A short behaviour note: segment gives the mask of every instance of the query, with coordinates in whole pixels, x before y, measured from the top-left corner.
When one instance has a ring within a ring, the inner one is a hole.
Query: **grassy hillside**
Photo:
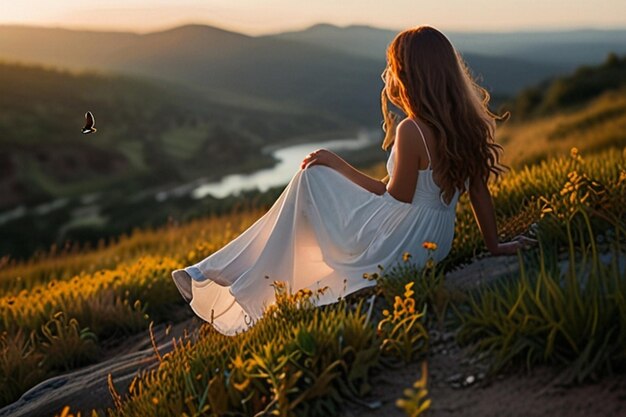
[[[548,157],[565,152],[572,147],[576,147],[584,151],[592,151],[604,149],[613,146],[624,146],[626,142],[626,88],[614,91],[609,91],[590,101],[586,107],[570,110],[563,110],[546,117],[537,117],[531,121],[521,122],[512,121],[505,123],[499,131],[500,141],[505,145],[505,155],[504,160],[508,165],[519,167],[525,164],[542,160]]]
[[[293,411],[297,415],[326,415],[334,413],[343,398],[356,398],[370,391],[369,377],[387,361],[422,359],[427,347],[426,318],[419,313],[424,302],[433,303],[431,312],[439,311],[446,296],[431,282],[409,270],[385,265],[384,279],[380,282],[382,294],[393,302],[395,294],[400,296],[400,304],[388,306],[402,321],[387,317],[377,308],[369,322],[364,307],[353,310],[343,304],[319,310],[301,308],[309,295],[301,294],[299,303],[283,297],[277,308],[247,334],[227,339],[206,327],[197,341],[183,340],[174,352],[163,359],[158,369],[137,377],[127,397],[114,397],[119,409],[110,411],[110,415],[157,415],[238,408],[246,415],[269,409]],[[259,210],[203,219],[183,225],[139,232],[92,251],[58,252],[26,262],[4,264],[0,270],[0,367],[1,401],[4,405],[44,378],[96,361],[105,346],[147,328],[150,321],[161,322],[182,302],[168,275],[172,269],[197,261],[223,246],[263,214]],[[564,251],[570,241],[573,251],[588,251],[584,217],[576,213],[585,213],[595,236],[602,236],[602,251],[609,251],[613,243],[623,242],[622,226],[610,219],[623,219],[626,214],[626,149],[614,149],[597,155],[565,156],[509,174],[492,187],[500,228],[506,238],[522,232],[533,222],[544,247]],[[461,200],[453,249],[445,265],[448,270],[483,248],[466,199]],[[623,321],[616,322],[608,309],[626,309],[623,276],[608,272],[621,286],[621,296],[602,303],[602,325],[597,327],[598,337],[608,337],[612,347],[624,340]],[[597,363],[581,356],[582,345],[570,349],[559,335],[554,360],[566,364],[577,359],[599,371],[622,363],[618,352],[600,350],[603,359]],[[480,299],[471,298],[466,310],[464,298],[457,295],[448,300],[467,312],[461,324],[467,340],[483,328],[475,324],[481,308]],[[527,277],[542,269],[530,257],[524,261]],[[542,350],[546,340],[542,333],[536,333],[536,342]],[[557,255],[544,255],[550,272]],[[551,317],[537,317],[538,330],[543,320],[550,324]],[[222,369],[237,375],[225,381]],[[584,273],[586,265],[571,270],[572,274]],[[416,292],[402,284],[414,281]],[[583,322],[573,321],[569,332]],[[595,302],[602,293],[588,295]],[[514,354],[510,359],[514,364],[520,357]],[[516,335],[507,338],[516,343]],[[520,343],[527,339],[520,333]],[[515,351],[523,357],[526,351]]]
[[[513,166],[522,166],[527,163],[539,161],[549,156],[562,153],[573,147],[583,150],[599,150],[613,146],[623,146],[626,142],[626,56],[620,58],[613,54],[608,56],[603,64],[595,67],[581,67],[570,75],[546,81],[538,86],[523,91],[515,100],[504,105],[503,109],[510,110],[513,116],[498,130],[499,140],[505,147],[505,161]]]
[[[511,121],[499,131],[505,143],[505,156],[514,169],[491,186],[502,238],[507,239],[533,228],[541,242],[541,249],[521,258],[523,275],[477,293],[448,293],[441,288],[442,276],[485,250],[466,196],[459,203],[453,250],[441,265],[421,273],[405,265],[385,265],[383,271],[371,271],[392,315],[377,307],[369,319],[365,309],[342,304],[323,309],[301,309],[310,295],[301,293],[295,301],[285,294],[274,311],[248,334],[226,339],[205,327],[197,341],[185,339],[154,371],[137,377],[126,397],[113,395],[118,409],[108,411],[109,415],[155,415],[159,413],[204,412],[235,408],[248,415],[265,409],[290,411],[298,415],[327,415],[336,411],[343,398],[356,398],[370,391],[369,378],[388,363],[426,357],[428,328],[438,323],[460,333],[458,343],[475,343],[476,353],[489,358],[495,372],[507,366],[545,364],[565,368],[574,382],[626,366],[622,352],[611,347],[624,345],[625,276],[617,260],[624,256],[626,205],[626,142],[623,137],[626,99],[623,89],[605,91],[590,99],[545,116]],[[183,304],[169,277],[170,270],[195,262],[220,248],[261,216],[280,190],[275,190],[256,202],[258,209],[250,208],[156,229],[136,231],[90,249],[58,248],[22,262],[3,258],[0,267],[0,390],[4,404],[14,401],[21,393],[45,378],[97,361],[103,351],[128,335],[144,331],[150,322],[162,322]],[[132,223],[150,215],[150,210],[126,208],[116,216],[128,217]],[[563,255],[569,252],[568,287],[562,282]],[[236,369],[236,380],[224,378],[219,369]],[[529,322],[519,310],[534,311],[535,319]],[[577,300],[573,308],[564,308],[562,299]],[[22,224],[13,231],[19,236],[30,225]],[[570,317],[567,326],[557,325],[564,315]],[[584,276],[587,284],[582,287],[572,285]],[[382,165],[370,171],[382,177]],[[197,210],[215,210],[195,202]],[[51,71],[56,78],[73,76]],[[419,313],[426,302],[429,315]],[[608,300],[603,297],[607,292],[616,296]],[[63,143],[61,135],[51,143]],[[601,345],[587,340],[605,340]]]
[[[505,106],[512,111],[514,118],[520,120],[548,114],[561,110],[584,106],[589,100],[593,99],[606,92],[626,87],[626,54],[621,57],[611,52],[600,66],[581,66],[569,75],[548,79],[537,85],[524,90],[512,101]]]

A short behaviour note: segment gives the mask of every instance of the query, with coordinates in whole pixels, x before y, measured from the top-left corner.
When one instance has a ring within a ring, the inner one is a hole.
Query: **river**
[[[264,192],[270,188],[287,184],[292,177],[300,168],[300,164],[304,157],[316,149],[323,148],[335,151],[363,149],[380,141],[380,129],[374,130],[361,130],[355,138],[336,139],[328,141],[312,142],[284,147],[276,149],[266,149],[265,152],[269,152],[277,162],[274,166],[248,174],[234,174],[223,177],[221,180],[212,182],[196,182],[178,187],[172,190],[159,192],[156,196],[157,201],[162,201],[168,198],[187,194],[196,199],[200,199],[210,195],[214,197],[221,198],[247,190],[257,189]]]

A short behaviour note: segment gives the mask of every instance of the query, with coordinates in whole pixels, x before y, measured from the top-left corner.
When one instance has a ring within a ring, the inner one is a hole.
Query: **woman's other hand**
[[[518,250],[526,249],[536,245],[537,244],[537,240],[521,235],[520,235],[508,242],[499,243],[495,251],[491,251],[493,255],[509,255],[516,254]]]
[[[324,165],[334,169],[338,170],[344,162],[339,156],[332,152],[328,150],[324,149],[319,149],[306,156],[301,164],[301,169],[305,169],[310,166],[315,165]]]

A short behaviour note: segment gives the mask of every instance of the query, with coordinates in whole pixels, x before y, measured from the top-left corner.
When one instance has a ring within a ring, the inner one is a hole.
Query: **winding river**
[[[305,156],[316,149],[323,148],[335,151],[362,149],[380,141],[380,130],[363,130],[358,133],[356,138],[350,138],[319,142],[312,142],[284,147],[272,150],[268,150],[264,152],[270,152],[277,162],[273,167],[261,170],[248,174],[237,174],[229,175],[216,182],[195,183],[166,192],[157,193],[156,199],[162,201],[173,195],[189,194],[195,199],[200,199],[210,195],[218,198],[222,198],[232,194],[237,194],[245,190],[257,189],[261,191],[288,183],[291,178],[300,168],[300,163]]]

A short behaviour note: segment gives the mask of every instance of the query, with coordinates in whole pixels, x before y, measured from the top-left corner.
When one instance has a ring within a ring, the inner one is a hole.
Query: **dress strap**
[[[424,144],[428,158],[429,161],[428,168],[432,167],[431,166],[431,157],[425,138],[424,134],[423,134],[422,130],[416,121],[411,118],[409,118],[415,125],[417,128],[420,134]]]

